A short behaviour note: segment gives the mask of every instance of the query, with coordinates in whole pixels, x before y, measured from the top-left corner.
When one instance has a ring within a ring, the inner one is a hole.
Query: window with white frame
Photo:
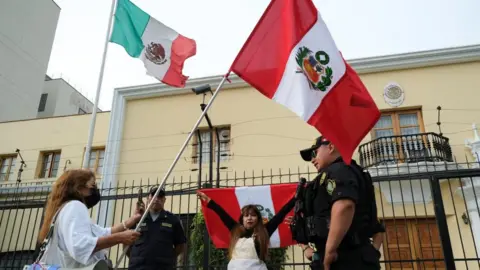
[[[57,176],[61,154],[61,152],[59,151],[54,151],[50,152],[44,152],[42,155],[42,161],[41,170],[39,174],[39,178],[48,178],[57,177]]]
[[[88,164],[88,168],[91,170],[98,176],[102,174],[102,172],[104,164],[105,148],[95,148],[91,150],[90,158]]]
[[[13,180],[14,178],[14,170],[17,157],[17,155],[6,155],[0,156],[0,182],[5,181]]]
[[[200,129],[195,133],[193,141],[193,162],[198,164],[201,158],[202,165],[210,162],[210,156],[211,142],[213,145],[213,161],[216,162],[218,158],[218,151],[220,151],[220,162],[224,162],[229,159],[230,145],[230,126],[224,126],[220,127],[215,127],[212,131],[208,128],[204,128]],[[201,134],[199,139],[198,131]],[[218,133],[218,139],[216,138]]]

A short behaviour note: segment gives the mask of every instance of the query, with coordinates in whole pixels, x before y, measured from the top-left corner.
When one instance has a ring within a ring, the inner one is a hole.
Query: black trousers
[[[337,251],[338,255],[337,259],[330,267],[331,270],[349,270],[353,269],[358,270],[380,270],[380,265],[379,261],[380,257],[380,252],[373,247],[369,242],[363,245],[352,249],[343,249]],[[320,255],[320,260],[314,261],[310,264],[312,270],[324,270],[323,263],[324,254],[323,252],[318,255]]]

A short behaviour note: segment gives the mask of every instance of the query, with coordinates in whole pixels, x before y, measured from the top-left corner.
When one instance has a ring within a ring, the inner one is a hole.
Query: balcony
[[[449,139],[436,133],[421,133],[408,135],[381,137],[359,146],[359,161],[362,167],[366,168],[374,166],[403,163],[432,162],[444,161],[447,162],[452,162],[452,151],[449,143]]]

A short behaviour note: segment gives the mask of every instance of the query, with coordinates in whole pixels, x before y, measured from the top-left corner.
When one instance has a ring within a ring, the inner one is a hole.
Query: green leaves
[[[203,269],[204,251],[205,248],[204,243],[204,233],[206,233],[205,221],[204,220],[203,213],[199,211],[195,216],[192,223],[192,230],[190,238],[190,254],[191,258],[190,259],[198,269]],[[226,250],[216,249],[209,238],[210,253],[209,260],[209,265],[214,266],[219,266],[226,265],[227,261]]]

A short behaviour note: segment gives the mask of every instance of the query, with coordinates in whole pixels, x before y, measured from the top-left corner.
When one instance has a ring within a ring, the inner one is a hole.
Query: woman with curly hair
[[[139,233],[128,229],[136,224],[141,219],[140,209],[131,217],[123,222],[110,228],[104,228],[92,222],[89,215],[88,210],[96,205],[100,200],[100,193],[96,185],[95,176],[92,171],[81,169],[65,171],[54,184],[47,201],[45,212],[45,218],[39,232],[38,239],[39,245],[43,242],[49,232],[51,224],[55,223],[53,233],[44,253],[41,255],[40,262],[51,265],[71,268],[88,266],[106,258],[106,254],[104,250],[118,244],[130,245],[139,237]]]
[[[203,201],[207,203],[207,207],[213,210],[220,218],[230,232],[229,259],[228,270],[242,270],[246,269],[253,270],[268,270],[265,261],[266,260],[271,236],[277,229],[286,216],[293,208],[295,204],[295,199],[293,196],[288,203],[284,205],[280,211],[271,219],[267,223],[263,223],[261,214],[257,207],[251,204],[243,206],[241,210],[241,214],[237,222],[218,204],[202,192],[197,191],[197,196]]]

